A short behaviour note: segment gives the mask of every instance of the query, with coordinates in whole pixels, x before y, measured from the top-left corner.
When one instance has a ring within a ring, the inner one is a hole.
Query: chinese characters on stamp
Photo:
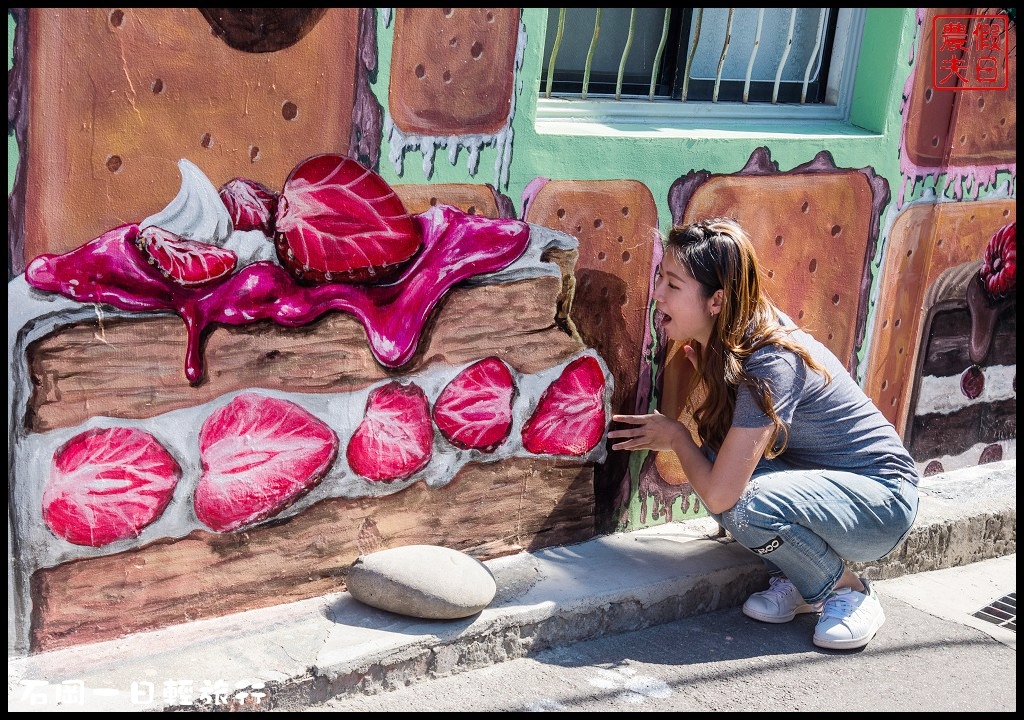
[[[1007,16],[1002,14],[984,15],[936,15],[933,20],[933,40],[934,46],[933,87],[937,90],[1005,90],[1008,86],[1009,71],[1008,52]]]

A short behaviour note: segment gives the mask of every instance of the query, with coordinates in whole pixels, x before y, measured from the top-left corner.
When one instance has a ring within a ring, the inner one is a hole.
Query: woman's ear
[[[713,315],[717,315],[721,312],[723,307],[724,291],[723,289],[717,289],[712,295],[710,299],[710,313]]]

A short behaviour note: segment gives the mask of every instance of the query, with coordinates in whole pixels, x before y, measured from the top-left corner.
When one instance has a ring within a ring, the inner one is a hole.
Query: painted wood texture
[[[118,320],[98,318],[54,333],[33,344],[28,351],[34,390],[27,422],[34,433],[78,424],[93,416],[144,418],[206,402],[226,393],[250,387],[302,392],[349,392],[393,376],[373,359],[363,327],[352,315],[331,312],[306,328],[282,328],[269,322],[246,328],[218,327],[208,334],[203,347],[207,379],[197,386],[190,386],[183,372],[186,338],[182,322],[176,317]],[[507,284],[453,289],[438,310],[416,354],[402,373],[414,372],[435,363],[458,365],[494,354],[522,373],[532,373],[556,365],[584,349],[583,343],[555,324],[564,293],[563,281],[553,275]]]

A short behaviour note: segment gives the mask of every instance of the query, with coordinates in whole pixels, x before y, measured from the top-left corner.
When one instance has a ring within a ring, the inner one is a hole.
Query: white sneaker
[[[798,614],[819,612],[821,608],[821,602],[813,605],[806,603],[792,582],[782,576],[771,576],[769,580],[770,585],[768,589],[753,594],[747,599],[742,608],[744,614],[757,620],[770,623],[785,623],[790,621]]]
[[[836,591],[825,601],[821,616],[815,630],[813,641],[816,646],[833,649],[855,649],[865,646],[874,636],[885,621],[884,612],[869,581],[861,578],[866,590],[862,593],[846,588]]]

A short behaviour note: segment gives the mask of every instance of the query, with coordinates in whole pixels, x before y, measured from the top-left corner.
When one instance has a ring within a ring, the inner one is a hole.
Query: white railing
[[[680,101],[696,100],[718,102],[722,80],[743,80],[742,103],[751,103],[751,81],[767,82],[773,77],[771,104],[779,103],[779,91],[784,82],[802,79],[799,104],[808,103],[808,88],[822,65],[822,44],[830,20],[828,8],[819,8],[813,27],[808,8],[768,9],[774,46],[773,55],[759,64],[757,60],[766,21],[766,8],[756,8],[756,27],[749,29],[752,9],[742,9],[744,23],[736,34],[733,26],[738,18],[737,8],[709,8],[710,21],[704,8],[693,8],[690,28],[680,28],[680,42],[686,38],[685,66],[681,78],[681,89],[676,88]],[[588,30],[590,34],[578,97],[585,100],[591,92],[591,74],[594,69],[602,27],[603,8],[595,8],[593,28],[576,26],[566,33],[567,8],[558,8],[557,26],[546,64],[546,82],[543,94],[547,99],[553,97],[553,84],[558,73],[558,59],[567,40],[582,48]],[[637,8],[630,8],[628,29],[620,50],[604,48],[603,68],[609,71],[615,64],[614,52],[618,51],[617,66],[618,70],[613,98],[622,101],[624,76],[637,33]],[[671,39],[670,28],[673,9],[665,7],[657,49],[650,62],[649,101],[667,98],[656,94],[666,49]],[[690,82],[694,77],[714,81],[710,97],[690,98]],[[703,27],[711,21],[709,37],[698,53]],[[644,40],[653,40],[654,28],[649,24],[643,28]],[[696,59],[701,60],[704,76],[694,76]],[[719,44],[719,30],[725,11],[725,33]],[[736,73],[737,61],[745,61],[745,74]],[[803,64],[798,68],[786,68],[792,57]],[[714,77],[706,76],[707,68],[714,62]],[[737,57],[730,66],[732,72],[727,74],[727,58]],[[793,53],[795,41],[800,41],[799,55]],[[778,34],[786,26],[780,49]],[[576,93],[559,92],[558,97],[568,97]],[[805,10],[798,25],[798,10]]]

